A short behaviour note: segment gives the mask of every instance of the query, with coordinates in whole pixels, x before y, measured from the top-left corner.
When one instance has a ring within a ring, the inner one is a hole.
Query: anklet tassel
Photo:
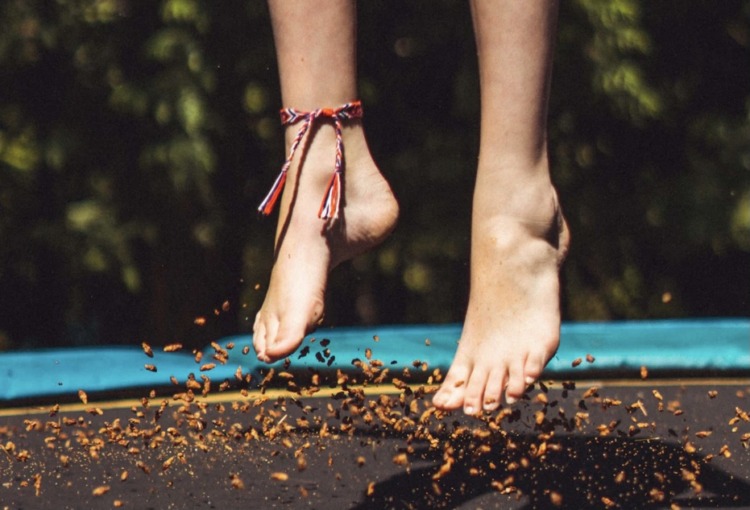
[[[320,118],[333,120],[336,136],[336,148],[334,172],[329,182],[323,202],[318,213],[319,218],[326,220],[337,218],[341,201],[343,164],[343,150],[342,121],[362,118],[363,114],[361,101],[355,101],[334,109],[328,108],[305,112],[289,108],[281,110],[281,120],[284,127],[301,121],[302,124],[295,137],[291,146],[289,154],[277,178],[268,194],[260,205],[258,209],[264,216],[271,213],[280,195],[286,180],[286,176],[298,146],[315,121]]]
[[[329,182],[326,195],[320,208],[318,214],[319,218],[324,219],[333,218],[337,218],[339,207],[341,181],[340,172],[336,171]]]

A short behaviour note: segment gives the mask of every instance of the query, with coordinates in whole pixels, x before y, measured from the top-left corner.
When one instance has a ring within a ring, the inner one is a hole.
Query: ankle
[[[512,180],[501,177],[497,179],[477,179],[477,187],[474,192],[473,211],[474,221],[489,220],[508,220],[513,219],[528,223],[539,223],[548,224],[556,217],[558,208],[556,194],[548,175],[535,175],[523,174],[523,177]]]

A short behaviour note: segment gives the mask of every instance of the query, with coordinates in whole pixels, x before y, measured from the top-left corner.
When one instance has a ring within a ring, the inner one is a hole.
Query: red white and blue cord
[[[282,192],[286,179],[287,174],[299,145],[317,119],[329,119],[333,121],[335,130],[336,142],[334,172],[328,184],[325,196],[318,213],[319,218],[326,220],[338,218],[342,192],[343,152],[342,121],[362,118],[363,112],[360,101],[354,101],[334,109],[330,108],[317,109],[311,112],[306,112],[288,108],[282,109],[280,113],[282,126],[291,125],[302,121],[302,123],[292,143],[289,154],[279,174],[270,191],[257,209],[264,215],[269,215],[272,211]]]

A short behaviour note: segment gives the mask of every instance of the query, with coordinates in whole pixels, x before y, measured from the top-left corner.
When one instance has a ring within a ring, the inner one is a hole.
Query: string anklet
[[[319,109],[309,112],[300,111],[292,108],[281,109],[280,113],[282,126],[292,125],[298,122],[303,122],[294,139],[288,156],[277,178],[269,192],[258,208],[259,212],[264,215],[270,215],[283,189],[287,174],[298,146],[315,121],[319,119],[331,119],[334,124],[336,139],[336,146],[334,172],[329,182],[326,193],[318,213],[319,218],[326,220],[338,218],[338,214],[342,190],[343,154],[342,121],[353,119],[361,119],[363,115],[361,101],[357,100],[334,109],[328,108]]]

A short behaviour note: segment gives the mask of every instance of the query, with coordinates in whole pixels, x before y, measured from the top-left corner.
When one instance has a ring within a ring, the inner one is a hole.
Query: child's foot
[[[455,358],[433,402],[438,408],[449,410],[462,408],[466,414],[497,410],[504,392],[506,402],[512,403],[522,396],[526,386],[537,379],[559,345],[560,318],[559,303],[559,268],[568,250],[569,238],[567,226],[558,207],[554,189],[548,183],[512,196],[498,189],[482,190],[475,195],[472,239],[470,299],[461,337]],[[481,194],[492,194],[483,201]],[[492,204],[511,204],[498,207]],[[489,210],[495,214],[482,214]]]
[[[300,149],[289,172],[281,203],[276,236],[276,254],[268,290],[263,304],[255,319],[253,342],[259,361],[270,362],[286,357],[297,349],[306,334],[314,330],[323,317],[325,292],[328,272],[338,264],[370,249],[384,240],[394,227],[398,216],[398,206],[390,188],[373,161],[366,143],[361,124],[357,120],[345,123],[343,134],[345,157],[342,202],[338,219],[327,222],[318,218],[318,212],[333,170],[335,147],[334,129],[330,123],[320,123],[307,136],[308,142],[303,155]],[[299,173],[299,161],[304,163]]]

